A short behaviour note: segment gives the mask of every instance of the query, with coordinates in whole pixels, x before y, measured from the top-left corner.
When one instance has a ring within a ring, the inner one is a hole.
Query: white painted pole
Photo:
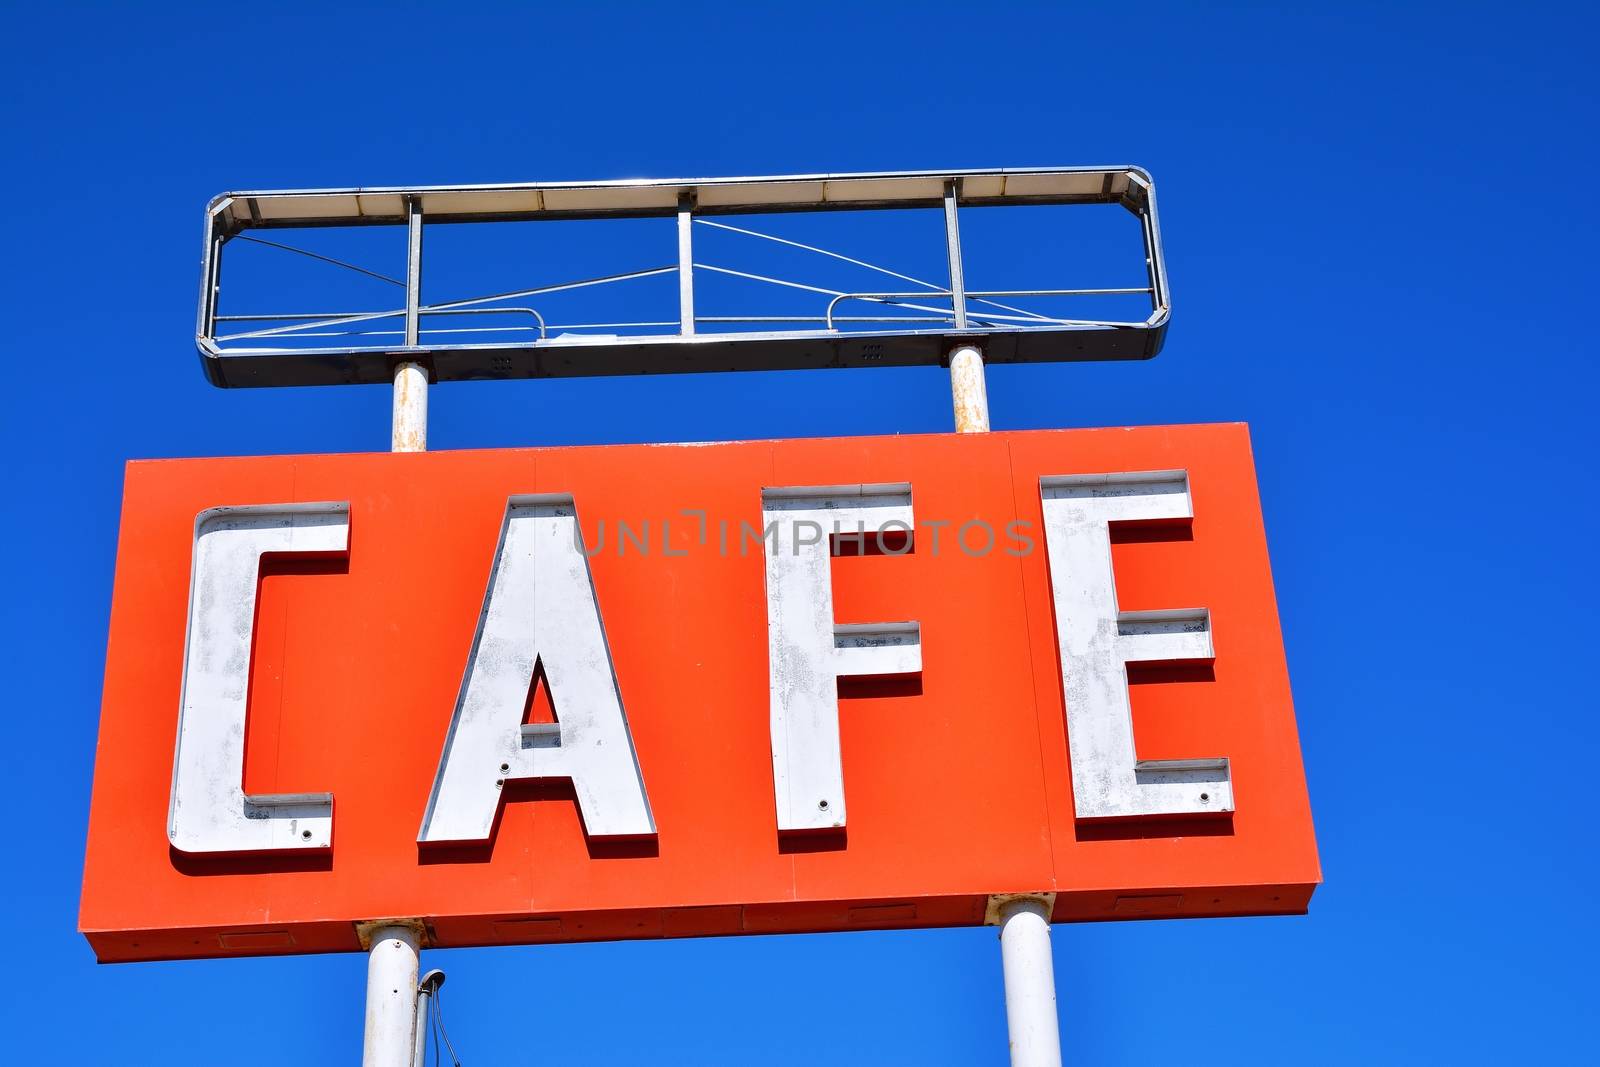
[[[1012,1067],[1061,1067],[1062,1063],[1054,981],[1048,904],[1040,898],[1018,898],[1003,902],[999,908],[999,919],[1007,1016]]]
[[[418,1018],[421,995],[418,988],[419,946],[417,933],[406,926],[386,926],[371,930],[364,1030],[363,1067],[413,1067],[414,1044],[423,1040]],[[396,368],[394,378],[391,444],[392,452],[426,452],[428,375],[426,369],[416,362],[401,362]]]
[[[950,375],[956,432],[961,433],[988,432],[990,427],[984,364],[982,352],[976,345],[964,344],[955,349],[950,355]]]
[[[420,363],[402,362],[396,368],[394,376],[391,448],[392,452],[424,452],[427,448],[428,396],[428,373]]]
[[[1022,895],[991,897],[987,921],[999,924],[1012,1067],[1062,1067],[1049,926],[1051,898]],[[983,354],[978,343],[961,342],[951,351],[949,361],[955,428],[958,433],[983,433],[991,431]],[[957,331],[969,328],[959,230],[958,207],[960,187],[953,179],[945,185],[944,206],[953,318]]]
[[[372,931],[368,960],[365,1020],[362,1067],[412,1067],[418,1002],[419,947],[416,931],[404,926],[385,926]]]
[[[975,343],[960,343],[950,354],[949,362],[956,431],[960,433],[987,432],[990,428],[984,361],[981,348]],[[969,325],[959,231],[958,210],[959,184],[953,180],[946,183],[944,198],[944,210],[954,328],[965,331]]]
[[[369,944],[362,1067],[414,1067],[415,1050],[421,1038],[419,1024],[420,924],[370,925],[361,929]],[[428,405],[428,372],[421,363],[405,360],[395,366],[392,409],[391,452],[426,452]],[[419,342],[422,215],[418,202],[408,201],[408,254],[405,344],[414,348]]]
[[[428,372],[422,363],[404,360],[396,365],[394,375],[391,452],[426,452],[428,408]],[[408,235],[404,344],[409,348],[418,347],[420,339],[421,289],[423,229],[423,215],[419,201],[414,198],[407,201]]]

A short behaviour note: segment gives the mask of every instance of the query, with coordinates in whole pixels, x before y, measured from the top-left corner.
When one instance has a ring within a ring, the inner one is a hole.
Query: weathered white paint
[[[169,842],[180,851],[194,853],[322,850],[331,847],[333,797],[328,793],[247,796],[243,790],[246,715],[261,560],[265,554],[341,554],[348,550],[348,503],[329,502],[212,508],[200,513],[196,520],[183,677],[168,824]]]
[[[964,344],[953,350],[949,359],[952,396],[956,431],[960,433],[986,432],[990,430],[989,412],[986,388],[985,367],[981,349],[974,345]]]
[[[1141,761],[1136,758],[1126,663],[1210,661],[1214,654],[1206,609],[1119,612],[1111,557],[1110,524],[1121,522],[1185,521],[1193,517],[1188,478],[1184,470],[1042,477],[1041,495],[1065,699],[1075,807],[1079,819],[1111,818],[1233,811],[1234,803],[1227,759]]]
[[[1050,902],[1044,896],[1015,896],[1000,900],[995,909],[1000,930],[1011,1067],[1060,1067],[1062,1063],[1049,926]]]
[[[414,1042],[416,1035],[419,962],[419,940],[415,931],[407,925],[380,926],[371,931],[368,958],[365,1020],[363,1040],[363,1067],[413,1067]]]
[[[427,447],[428,410],[428,372],[420,363],[400,362],[394,372],[391,443],[391,452],[424,452]]]
[[[422,928],[419,920],[407,920],[416,930],[401,926],[388,927],[374,933],[369,949],[369,975],[365,1014],[364,1067],[423,1067],[421,1055],[413,1055],[412,1042],[421,1043],[423,1036],[418,1017],[420,998],[417,992],[417,976],[420,965],[417,932]],[[393,379],[391,439],[391,452],[425,452],[427,447],[429,371],[418,362],[406,361],[395,366]],[[409,347],[418,344],[422,219],[419,202],[407,202],[408,227],[407,310],[405,320],[405,342]],[[396,961],[393,954],[397,948],[409,946],[408,959]],[[412,577],[401,572],[396,579],[408,581]],[[397,998],[403,993],[411,994],[402,1004]],[[383,967],[399,971],[379,973]]]
[[[770,724],[777,817],[780,831],[835,829],[847,825],[839,733],[837,679],[842,676],[876,676],[920,673],[922,667],[919,626],[914,622],[842,625],[835,622],[831,578],[830,536],[875,538],[887,533],[910,533],[914,524],[909,484],[769,488],[763,490],[763,526],[771,532],[764,542],[769,655]]]
[[[571,778],[588,835],[595,836],[646,836],[656,832],[622,702],[570,495],[538,495],[510,497],[475,640],[418,839],[422,843],[484,841],[490,837],[504,782],[522,779]],[[542,665],[558,723],[522,724],[537,665]]]

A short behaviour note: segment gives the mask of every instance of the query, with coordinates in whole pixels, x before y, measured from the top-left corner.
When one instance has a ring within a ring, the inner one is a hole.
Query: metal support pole
[[[404,925],[381,926],[371,931],[368,963],[362,1067],[412,1067],[417,1025],[419,955],[419,938],[416,930]]]
[[[391,452],[423,452],[427,449],[428,375],[426,369],[419,363],[407,361],[397,364],[394,377]]]
[[[944,200],[944,212],[950,279],[950,288],[953,305],[954,327],[960,331],[968,328],[966,297],[957,212],[959,190],[957,181],[952,179],[945,183]]]
[[[404,343],[408,348],[419,344],[420,311],[421,263],[423,235],[423,215],[420,199],[411,196],[407,201],[407,254],[406,299],[404,322]]]
[[[1002,901],[996,909],[1000,930],[1007,1016],[1012,1067],[1061,1067],[1062,1061],[1055,993],[1049,923],[1050,903],[1042,897],[1017,897]]]
[[[417,1020],[421,997],[418,985],[420,924],[367,925],[358,931],[368,942],[368,970],[363,1047],[363,1067],[411,1067],[421,1028]],[[428,371],[421,363],[402,360],[394,369],[391,445],[392,452],[426,451]],[[422,229],[423,217],[418,199],[407,200],[408,238],[404,340],[407,348],[418,346],[420,329]]]
[[[692,231],[695,200],[693,193],[685,192],[680,194],[678,202],[678,228],[680,319],[680,333],[686,336],[696,334],[693,279]]]
[[[951,387],[956,431],[960,433],[987,432],[990,428],[984,364],[981,348],[975,343],[964,343],[950,354]],[[959,188],[955,180],[945,182],[944,211],[954,325],[957,330],[967,329],[969,325],[957,210]]]
[[[426,1059],[426,1041],[428,1029],[430,1001],[445,980],[445,973],[438,969],[433,969],[423,976],[417,988],[417,995],[414,1049],[410,1067],[425,1067]]]
[[[988,432],[990,427],[984,364],[981,348],[972,344],[962,344],[950,354],[950,375],[956,432],[961,433]]]
[[[428,404],[428,372],[422,364],[414,361],[402,361],[395,366],[394,377],[391,446],[393,452],[426,452]],[[404,345],[409,348],[417,347],[420,338],[421,270],[423,216],[419,200],[413,198],[407,201],[408,221],[408,248],[404,329]]]

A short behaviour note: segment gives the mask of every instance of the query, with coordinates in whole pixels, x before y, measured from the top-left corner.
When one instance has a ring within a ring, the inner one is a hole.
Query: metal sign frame
[[[986,362],[1011,363],[1148,359],[1160,352],[1170,311],[1152,178],[1135,166],[794,175],[762,177],[242,192],[218,195],[207,207],[196,342],[208,380],[221,387],[389,383],[401,363],[419,363],[435,381],[873,366],[942,365],[956,344],[981,344]],[[761,319],[696,316],[694,304],[694,271],[738,272],[694,262],[692,230],[697,219],[745,214],[942,207],[949,262],[949,284],[919,292],[817,292],[833,298],[821,315],[780,320],[812,328],[703,333],[696,326],[740,323],[759,327]],[[678,262],[619,275],[430,305],[421,303],[424,224],[676,216]],[[223,315],[217,311],[225,245],[250,230],[369,225],[408,226],[406,301],[402,308],[309,315]],[[1147,284],[1138,288],[977,291],[966,289],[957,211],[963,207],[1119,203],[1141,221]],[[679,318],[673,333],[546,337],[538,310],[491,305],[575,287],[676,272],[679,278]],[[536,340],[514,343],[433,343],[424,339],[426,321],[487,311],[526,311],[538,323]],[[1142,322],[1049,317],[998,303],[1015,297],[1146,294],[1152,310]],[[281,341],[310,330],[400,320],[399,343],[286,348]],[[876,328],[841,330],[840,304],[859,301],[895,315],[853,317]],[[289,323],[219,334],[219,324]]]

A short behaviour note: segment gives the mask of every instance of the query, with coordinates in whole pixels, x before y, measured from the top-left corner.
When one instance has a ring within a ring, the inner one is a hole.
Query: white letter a
[[[572,781],[587,833],[592,836],[648,836],[656,831],[623,708],[586,559],[580,547],[574,500],[566,494],[510,497],[475,641],[418,839],[420,843],[481,842],[490,838],[505,781],[567,777]],[[550,699],[559,712],[559,723],[522,723],[536,667],[543,666]]]

